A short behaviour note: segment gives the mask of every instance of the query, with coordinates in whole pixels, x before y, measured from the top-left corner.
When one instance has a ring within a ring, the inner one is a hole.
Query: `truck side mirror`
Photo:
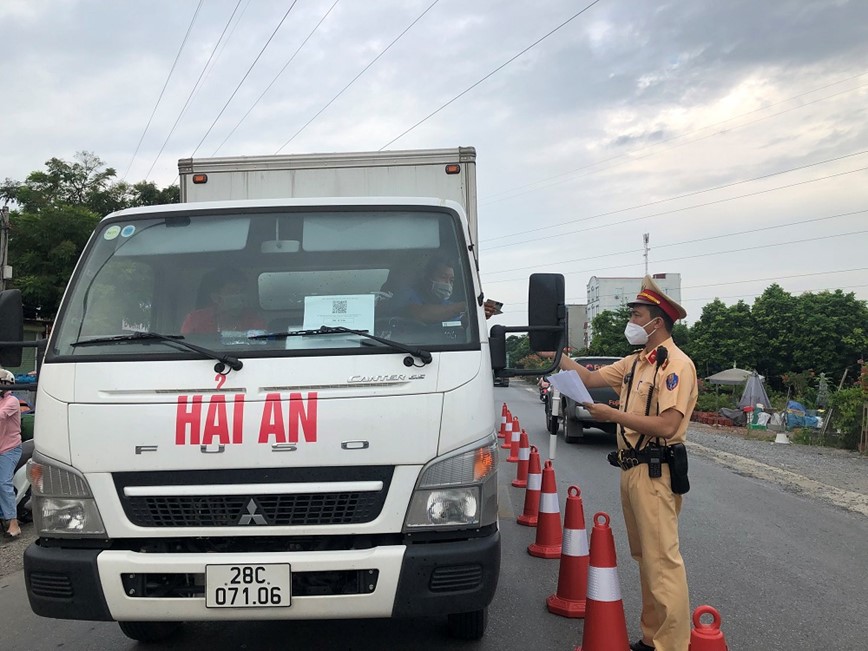
[[[15,289],[0,291],[0,342],[19,342],[23,340],[23,310],[20,290]],[[5,367],[16,367],[22,364],[22,348],[0,346],[0,363]]]
[[[489,337],[489,344],[492,368],[495,372],[505,368],[507,363],[506,346],[506,328],[501,325],[496,325],[491,327]]]
[[[528,300],[528,322],[530,327],[541,326],[546,327],[563,326],[565,315],[565,283],[564,276],[560,274],[536,273],[530,276]],[[532,351],[555,351],[564,345],[562,332],[556,330],[548,331],[536,331],[532,329],[529,332],[529,344]]]

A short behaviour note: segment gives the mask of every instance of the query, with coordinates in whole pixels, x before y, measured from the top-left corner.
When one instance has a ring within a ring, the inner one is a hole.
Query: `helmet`
[[[15,384],[15,377],[12,372],[6,369],[0,369],[0,384]]]

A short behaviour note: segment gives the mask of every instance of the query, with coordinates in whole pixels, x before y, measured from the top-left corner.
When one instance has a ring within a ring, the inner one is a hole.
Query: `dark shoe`
[[[655,647],[647,645],[640,639],[630,644],[630,651],[654,651]]]

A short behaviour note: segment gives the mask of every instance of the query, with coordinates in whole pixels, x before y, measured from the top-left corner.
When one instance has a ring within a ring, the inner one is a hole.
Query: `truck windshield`
[[[395,354],[395,349],[349,330],[353,330],[428,351],[479,348],[477,309],[466,248],[457,214],[445,209],[362,208],[324,210],[280,208],[221,211],[200,209],[122,216],[104,220],[92,237],[65,298],[48,352],[49,359],[70,358],[83,361],[110,357],[121,359],[198,357],[183,346],[161,345],[152,337],[131,337],[121,346],[115,345],[117,337],[134,333],[160,333],[220,353],[241,357],[341,354]],[[297,334],[325,327],[346,330],[325,336]]]

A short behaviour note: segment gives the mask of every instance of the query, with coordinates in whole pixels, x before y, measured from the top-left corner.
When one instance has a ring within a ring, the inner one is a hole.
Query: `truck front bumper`
[[[475,611],[487,606],[494,597],[500,565],[500,534],[495,530],[491,536],[462,541],[382,546],[369,549],[317,552],[149,554],[122,550],[98,550],[40,546],[38,542],[27,548],[24,559],[25,579],[31,607],[37,615],[61,619],[139,621],[200,621],[244,618],[260,620],[412,617]],[[205,608],[204,579],[206,565],[290,563],[293,580],[292,604],[288,607]],[[340,575],[340,588],[334,591],[311,589],[334,581]],[[305,576],[313,577],[302,589],[296,586]],[[174,583],[183,589],[169,589]]]

